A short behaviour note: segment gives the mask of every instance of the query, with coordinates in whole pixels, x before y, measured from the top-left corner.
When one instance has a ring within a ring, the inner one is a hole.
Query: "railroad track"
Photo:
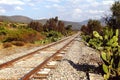
[[[38,80],[44,79],[46,78],[51,69],[55,68],[55,67],[57,64],[59,60],[61,60],[64,55],[65,51],[73,40],[75,40],[73,39],[79,35],[79,33],[77,34],[72,36],[64,39],[58,42],[50,44],[44,47],[32,52],[27,54],[14,59],[4,63],[0,65],[0,80],[31,80],[40,79]]]

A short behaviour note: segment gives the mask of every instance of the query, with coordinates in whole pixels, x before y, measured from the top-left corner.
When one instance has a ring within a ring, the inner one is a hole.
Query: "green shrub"
[[[6,27],[0,26],[0,35],[6,35],[7,34],[7,30],[4,28]]]
[[[96,31],[100,33],[102,31],[102,27],[100,21],[96,20],[89,20],[87,24],[88,25],[84,25],[81,27],[81,31],[85,34],[88,35],[93,33],[93,31]]]
[[[51,40],[47,38],[42,40],[36,41],[33,43],[37,44],[46,44],[51,42]]]
[[[118,78],[120,79],[119,75],[120,77],[120,46],[118,44],[118,33],[119,33],[117,29],[115,30],[114,30],[110,28],[104,28],[103,33],[103,35],[100,35],[97,31],[93,31],[93,36],[91,36],[88,42],[90,46],[101,51],[101,57],[103,61],[103,66],[102,64],[104,73],[104,79],[106,80],[113,79],[118,80]]]
[[[20,29],[16,30],[8,30],[7,33],[6,37],[3,42],[7,42],[16,41],[31,42],[35,42],[33,41],[37,40],[37,32],[35,30],[31,29]],[[40,37],[40,36],[39,35],[39,37]]]
[[[102,50],[101,57],[103,61],[104,62],[102,66],[104,73],[104,79],[106,80],[110,79],[115,80],[113,79],[118,80],[120,79],[120,52],[116,51],[118,52],[103,51]],[[115,50],[118,50],[119,49],[120,51],[120,47]]]
[[[47,33],[46,36],[47,38],[51,40],[51,42],[54,42],[58,40],[62,37],[62,34],[59,32],[55,31],[51,31]]]
[[[28,28],[32,28],[34,30],[39,31],[37,32],[43,31],[43,25],[40,23],[36,21],[33,21],[28,24]]]
[[[82,35],[82,39],[87,42],[89,42],[89,41],[91,37],[92,36],[86,35]]]

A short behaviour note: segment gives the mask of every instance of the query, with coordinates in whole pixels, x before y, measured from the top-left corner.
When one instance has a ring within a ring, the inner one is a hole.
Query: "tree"
[[[65,27],[63,22],[61,21],[59,21],[58,24],[58,31],[62,33],[63,35],[65,32]]]
[[[57,18],[53,19],[55,18],[49,18],[51,19],[47,20],[46,24],[44,26],[44,31],[57,30]]]
[[[37,32],[43,31],[43,27],[42,24],[36,21],[33,21],[28,24],[28,28],[32,28],[34,30],[39,31]]]
[[[88,25],[84,25],[81,27],[81,31],[85,33],[84,34],[88,35],[93,33],[93,31],[97,31],[97,32],[101,33],[102,29],[102,27],[100,21],[96,20],[89,20],[87,24]]]
[[[49,31],[53,30],[54,31],[58,31],[62,33],[62,35],[65,31],[65,27],[64,22],[58,20],[58,17],[54,17],[56,18],[51,18],[48,20],[47,21],[45,25],[44,26],[44,31]]]
[[[106,24],[110,27],[115,30],[116,29],[120,29],[120,5],[120,1],[115,1],[113,5],[112,5],[110,9],[112,13],[113,14],[105,18]],[[120,30],[119,31],[119,41],[118,39],[120,45]]]
[[[109,17],[106,17],[105,20],[107,25],[114,29],[120,29],[120,1],[115,1],[115,2],[110,9],[112,13],[113,14]]]
[[[100,21],[96,20],[89,20],[87,25],[89,29],[89,31],[87,32],[92,33],[94,31],[102,32],[101,31],[101,27],[102,29]]]
[[[84,25],[82,25],[81,30],[85,35],[89,35],[89,30],[88,26]]]
[[[58,17],[56,16],[54,20],[55,20],[56,24],[58,21]]]
[[[67,25],[65,29],[68,30],[72,30],[72,25]]]

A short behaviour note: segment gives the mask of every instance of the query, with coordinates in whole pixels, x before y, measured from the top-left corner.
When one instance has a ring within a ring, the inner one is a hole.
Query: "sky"
[[[83,21],[89,19],[99,19],[105,16],[106,15],[110,14],[110,8],[114,2],[115,1],[117,0],[0,0],[0,15],[5,15],[10,16],[17,15],[21,15],[29,17],[33,19],[46,19],[46,18],[48,19],[53,17],[58,16],[58,17],[60,20],[64,20],[78,22]]]

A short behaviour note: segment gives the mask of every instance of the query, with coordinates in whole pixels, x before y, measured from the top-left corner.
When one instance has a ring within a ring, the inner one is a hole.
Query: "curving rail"
[[[68,46],[74,39],[76,37],[80,34],[78,33],[77,35],[73,36],[73,37],[70,41],[57,51],[54,53],[56,54],[54,54],[48,58],[42,63],[28,73],[23,77],[22,76],[21,80],[30,80],[30,78],[32,78],[34,74],[38,72],[38,71],[44,67],[45,67],[45,66],[49,61],[54,60],[54,59],[58,54],[62,54],[60,53],[63,49],[64,51],[64,48]]]
[[[7,73],[7,72],[3,71],[5,70],[7,71],[8,69],[8,73],[9,73],[9,68],[11,72],[13,69],[14,71],[14,67],[15,69],[17,64],[18,65],[19,64],[19,66],[16,67],[18,67],[17,69],[20,68],[24,68],[28,67],[27,68],[31,67],[29,68],[31,69],[26,72],[22,74],[22,72],[20,76],[16,76],[19,78],[13,78],[13,77],[12,75],[12,80],[19,80],[17,79],[24,80],[31,80],[32,78],[42,78],[46,76],[40,77],[42,76],[38,76],[37,73],[41,71],[39,70],[41,70],[47,67],[48,69],[48,67],[51,68],[51,67],[46,65],[49,63],[51,64],[50,62],[53,61],[52,64],[53,63],[54,63],[54,61],[58,60],[60,60],[62,58],[61,54],[62,56],[62,51],[64,51],[66,47],[68,47],[69,44],[73,41],[75,37],[76,37],[80,34],[78,31],[78,33],[72,36],[66,38],[54,43],[49,44],[43,47],[32,52],[27,54],[14,59],[0,65],[0,76],[0,78],[2,74],[1,73]],[[37,55],[36,54],[38,55],[39,54],[37,53],[42,54],[39,52],[43,50],[44,51],[48,49],[49,51],[52,46],[53,46],[57,48],[55,45],[59,45],[59,44],[63,45],[59,47],[61,48],[57,49],[56,50],[53,54],[48,54],[50,55],[46,57],[46,55],[42,62],[38,62],[37,65],[32,66],[28,66],[31,65],[31,64],[28,63],[30,62],[33,60],[34,63],[36,59],[37,60],[36,58],[39,58],[38,61],[42,61],[39,59],[42,59],[38,56],[39,57],[33,57]],[[21,63],[23,62],[27,63],[30,65],[24,67],[20,67],[25,64],[23,63],[21,66],[20,64]],[[0,79],[4,80],[8,79],[7,80],[10,78],[6,79],[8,78],[5,79],[1,78]],[[15,71],[16,72],[18,70],[15,70]],[[7,74],[9,75],[11,74],[9,74]],[[37,75],[37,77],[35,76]]]

